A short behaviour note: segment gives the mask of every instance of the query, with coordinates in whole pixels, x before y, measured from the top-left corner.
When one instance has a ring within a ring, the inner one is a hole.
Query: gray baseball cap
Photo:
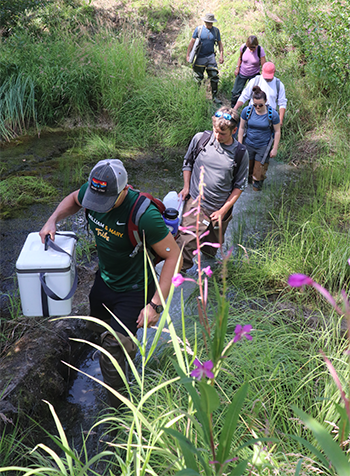
[[[120,192],[124,189],[127,184],[128,178],[127,173],[122,162],[118,159],[106,159],[98,162],[92,170],[91,170],[89,178],[89,185],[85,193],[82,203],[82,207],[101,213],[106,213],[113,207]]]

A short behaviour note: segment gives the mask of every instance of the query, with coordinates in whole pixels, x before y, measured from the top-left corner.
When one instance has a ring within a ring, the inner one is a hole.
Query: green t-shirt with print
[[[132,208],[138,196],[138,192],[129,188],[126,196],[122,204],[106,213],[99,213],[87,209],[87,216],[90,228],[94,234],[96,242],[101,276],[105,283],[113,290],[117,292],[124,292],[132,290],[142,290],[144,286],[144,253],[141,251],[132,258],[130,256],[134,248],[129,240],[127,226],[128,219]],[[150,247],[165,238],[169,232],[159,211],[152,203],[139,220],[139,231],[142,238],[144,230],[147,247]],[[88,183],[85,183],[81,188],[78,195],[78,201],[82,202]],[[148,279],[153,280],[151,271],[148,267]]]

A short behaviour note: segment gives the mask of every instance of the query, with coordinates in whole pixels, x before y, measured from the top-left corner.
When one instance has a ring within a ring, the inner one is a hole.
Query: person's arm
[[[189,61],[189,56],[196,40],[195,38],[191,38],[188,48],[187,53],[186,59],[188,63]]]
[[[239,73],[242,62],[242,51],[240,48],[240,54],[238,60],[237,66],[234,72],[234,75],[237,77]]]
[[[234,105],[234,110],[238,110],[246,101],[250,100],[253,87],[254,87],[255,78],[254,78],[250,80],[247,85],[242,92],[240,97],[239,97],[237,102],[235,106]]]
[[[240,125],[238,133],[238,137],[237,139],[242,145],[243,143],[243,138],[244,132],[246,121],[242,119],[242,116],[240,120]]]
[[[81,207],[81,205],[78,200],[78,196],[79,190],[76,190],[62,200],[53,213],[49,218],[39,233],[42,243],[46,242],[45,241],[45,237],[49,234],[52,240],[54,240],[56,231],[56,224],[61,220],[76,213]]]
[[[262,56],[260,59],[261,67],[266,63],[266,56]]]
[[[192,172],[188,170],[184,170],[183,173],[184,185],[182,190],[180,191],[179,196],[183,197],[182,198],[182,200],[185,200],[189,193],[190,183],[191,176]]]
[[[284,84],[281,81],[280,83],[280,88],[278,100],[279,113],[280,119],[280,124],[282,127],[284,117],[286,110],[287,105],[287,101],[286,97]]]
[[[219,63],[222,64],[224,63],[224,52],[223,45],[222,41],[218,41],[218,45],[220,54]]]
[[[274,138],[273,147],[270,153],[270,157],[275,157],[277,154],[278,147],[280,139],[281,134],[280,127],[280,123],[276,124],[274,124],[274,129],[275,133]]]
[[[169,234],[162,240],[156,244],[152,245],[152,249],[162,258],[164,258],[164,264],[161,271],[159,282],[160,290],[165,301],[168,296],[172,282],[172,278],[178,269],[181,269],[182,265],[182,258],[180,258],[179,265],[177,269],[177,264],[181,251],[170,231]],[[137,320],[137,327],[140,328],[144,326],[145,316],[146,314],[148,327],[154,326],[159,321],[159,315],[151,305],[147,304],[141,311]],[[162,304],[160,296],[157,290],[152,298],[152,302],[157,305]]]
[[[280,107],[279,110],[280,124],[278,125],[282,126],[285,113],[286,109],[284,107]]]
[[[233,206],[236,202],[240,196],[242,192],[242,190],[235,188],[231,193],[228,199],[222,207],[218,210],[214,212],[210,215],[211,220],[216,221],[218,221],[220,216],[221,216],[222,221],[226,214]]]

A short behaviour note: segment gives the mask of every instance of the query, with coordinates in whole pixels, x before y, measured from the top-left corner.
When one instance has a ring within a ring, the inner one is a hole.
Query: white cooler
[[[76,237],[73,231],[55,235],[55,241],[47,240],[46,250],[38,233],[29,233],[16,263],[16,268],[23,314],[27,316],[63,316],[71,314],[72,296],[76,288],[77,280],[75,257]]]

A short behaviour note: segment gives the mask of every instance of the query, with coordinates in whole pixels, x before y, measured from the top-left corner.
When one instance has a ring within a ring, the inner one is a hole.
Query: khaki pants
[[[208,214],[201,209],[199,216],[199,235],[200,235],[209,230],[209,234],[202,239],[201,242],[220,243],[224,243],[224,235],[227,228],[228,224],[232,218],[232,209],[227,213],[222,222],[221,237],[220,241],[220,230],[217,222],[212,223]],[[181,271],[185,271],[193,266],[193,252],[197,247],[197,243],[196,239],[193,235],[180,231],[176,239],[177,243],[181,249],[183,245],[183,266]],[[184,218],[183,216],[182,227],[195,226],[189,230],[196,233],[196,228],[197,216],[192,213]],[[200,249],[203,253],[213,257],[216,255],[217,249],[210,246],[205,246]],[[183,212],[184,214],[190,210],[197,207],[197,203],[193,203],[193,199],[191,197],[185,204]]]

